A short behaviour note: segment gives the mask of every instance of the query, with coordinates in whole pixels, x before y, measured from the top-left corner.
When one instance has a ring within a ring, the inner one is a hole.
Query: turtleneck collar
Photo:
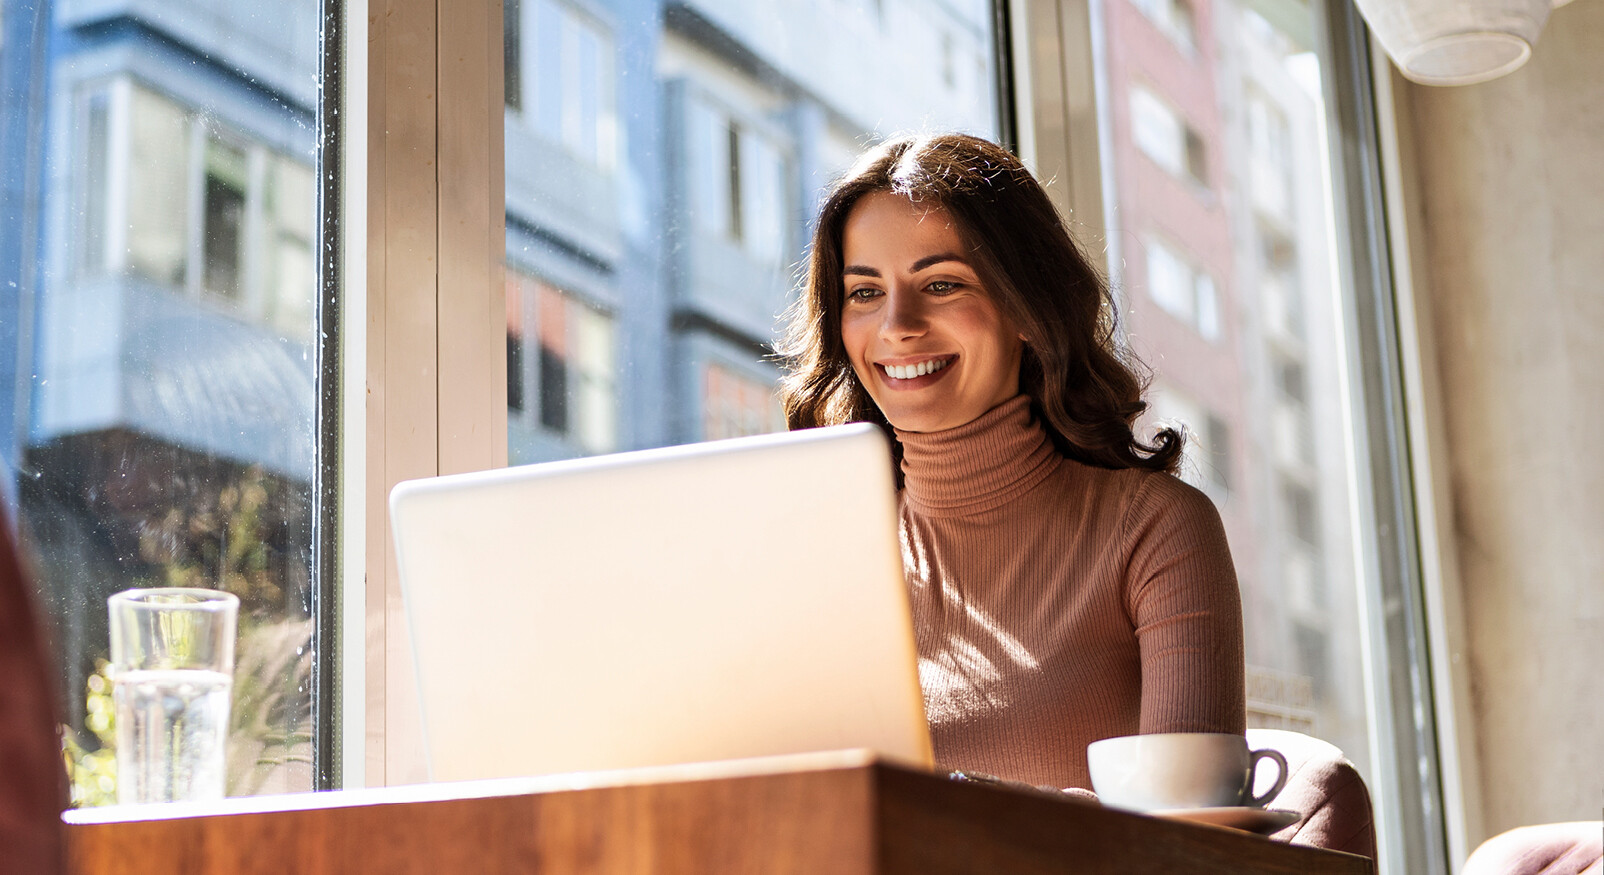
[[[959,515],[991,509],[1030,489],[1051,473],[1061,461],[1044,429],[1032,414],[1029,395],[1018,395],[966,424],[939,432],[919,433],[894,430],[903,450],[904,494],[907,501],[924,512],[937,516]]]

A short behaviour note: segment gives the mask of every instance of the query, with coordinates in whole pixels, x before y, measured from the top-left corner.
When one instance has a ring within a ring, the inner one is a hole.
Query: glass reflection
[[[134,586],[179,585],[223,588],[241,597],[240,637],[229,753],[228,792],[237,794],[310,789],[310,585],[315,396],[314,158],[319,2],[6,0],[0,8],[0,120],[4,188],[0,192],[0,481],[0,496],[33,558],[38,599],[52,621],[76,805],[112,799],[105,596]]]

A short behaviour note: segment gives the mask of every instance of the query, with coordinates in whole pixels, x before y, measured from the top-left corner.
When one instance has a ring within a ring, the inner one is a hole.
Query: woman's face
[[[888,421],[901,430],[916,432],[938,431],[966,424],[1018,393],[1022,343],[1016,329],[1002,315],[966,259],[966,249],[948,212],[943,207],[920,205],[888,192],[873,192],[859,199],[843,225],[843,277],[842,338],[855,373]]]

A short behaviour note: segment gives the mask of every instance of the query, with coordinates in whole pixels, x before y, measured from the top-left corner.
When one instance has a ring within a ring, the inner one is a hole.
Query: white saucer
[[[1153,816],[1219,826],[1256,833],[1267,834],[1294,823],[1301,819],[1301,814],[1295,811],[1283,809],[1267,809],[1252,807],[1215,807],[1207,808],[1163,810],[1150,812]]]

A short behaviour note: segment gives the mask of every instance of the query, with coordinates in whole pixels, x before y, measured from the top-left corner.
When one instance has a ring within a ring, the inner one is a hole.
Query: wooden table
[[[550,873],[554,875],[719,875],[723,873],[797,875],[1081,873],[1371,873],[1372,864],[1361,857],[1279,843],[1240,831],[1120,812],[1069,797],[951,780],[877,759],[860,751],[641,770],[223,800],[219,803],[113,808],[67,812],[68,870],[73,875],[271,875],[488,873]]]

